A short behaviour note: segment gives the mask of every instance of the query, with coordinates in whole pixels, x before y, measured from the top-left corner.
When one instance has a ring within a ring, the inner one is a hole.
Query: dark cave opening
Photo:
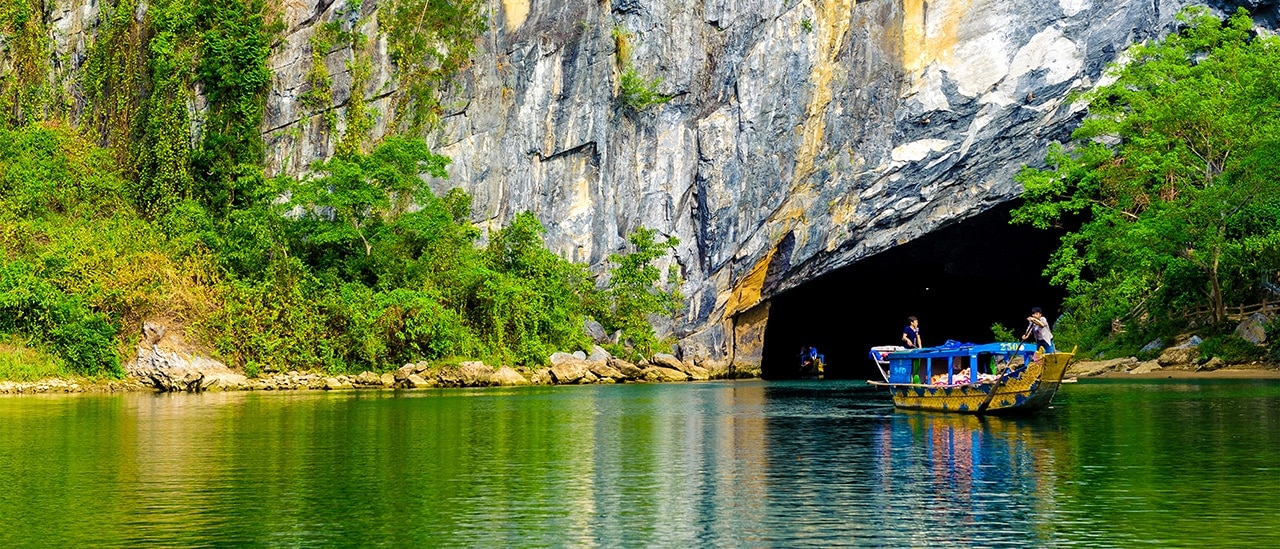
[[[798,377],[799,353],[803,346],[815,346],[825,357],[827,378],[881,379],[868,354],[871,346],[898,344],[908,316],[916,316],[920,322],[920,334],[925,346],[941,345],[945,340],[988,342],[993,340],[991,325],[998,322],[1020,336],[1031,308],[1038,305],[1050,319],[1058,316],[1065,292],[1042,274],[1052,251],[1058,247],[1061,233],[1008,224],[1011,211],[1018,203],[1009,202],[791,289],[772,298],[763,346],[762,376],[770,380]]]

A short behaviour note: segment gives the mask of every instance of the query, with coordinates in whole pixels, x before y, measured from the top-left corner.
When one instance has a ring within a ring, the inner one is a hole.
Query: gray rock
[[[587,354],[582,351],[576,351],[571,355],[575,358],[579,360],[586,360],[587,358]]]
[[[590,337],[597,344],[608,342],[609,336],[601,324],[593,319],[588,318],[584,320],[584,330],[588,337]]]
[[[352,384],[345,380],[333,377],[324,378],[324,389],[330,390],[352,389]]]
[[[591,354],[586,357],[586,360],[591,361],[607,361],[611,356],[607,351],[598,345],[593,346]]]
[[[183,341],[179,334],[157,323],[146,322],[144,326],[142,337],[137,347],[135,358],[125,364],[126,373],[161,392],[198,392],[215,388],[234,389],[243,386],[247,380],[245,376],[210,358],[199,355]]]
[[[530,380],[533,385],[546,385],[555,383],[555,378],[550,374],[551,368],[544,368],[538,370],[532,375]]]
[[[370,371],[366,371],[359,374],[355,379],[354,384],[366,386],[382,386],[382,381],[379,375]]]
[[[1158,338],[1143,346],[1140,350],[1140,352],[1153,352],[1159,350],[1163,347],[1163,341]]]
[[[642,370],[635,365],[628,361],[614,357],[607,360],[607,365],[621,373],[626,379],[635,380],[642,378]]]
[[[548,362],[553,365],[571,361],[580,360],[574,354],[561,352],[555,352],[548,358]]]
[[[486,386],[492,384],[493,369],[485,365],[479,361],[462,362],[458,369],[458,376],[462,385],[470,387]]]
[[[1265,316],[1260,313],[1253,313],[1238,324],[1235,330],[1235,334],[1245,340],[1256,345],[1260,345],[1266,342],[1266,332],[1265,328],[1268,320]]]
[[[646,368],[641,372],[640,379],[651,382],[666,382],[689,381],[689,376],[683,372],[669,368],[656,366],[651,366]]]

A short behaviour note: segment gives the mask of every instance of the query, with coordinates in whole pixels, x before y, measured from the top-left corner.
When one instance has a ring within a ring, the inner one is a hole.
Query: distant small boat
[[[1044,354],[1037,353],[1035,344],[1019,343],[972,344],[949,342],[944,346],[914,349],[892,346],[873,347],[870,356],[884,377],[884,381],[867,381],[874,385],[888,387],[897,408],[978,414],[1003,414],[1026,413],[1047,407],[1063,381],[1064,372],[1074,353],[1059,352]]]

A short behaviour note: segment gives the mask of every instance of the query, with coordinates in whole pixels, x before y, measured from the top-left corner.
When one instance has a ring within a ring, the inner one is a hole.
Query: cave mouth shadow
[[[803,346],[815,346],[825,357],[826,378],[882,379],[867,354],[871,346],[899,344],[908,316],[918,317],[924,346],[941,345],[944,341],[991,342],[993,323],[1000,323],[1020,336],[1031,308],[1040,306],[1051,319],[1058,315],[1066,291],[1052,285],[1042,273],[1053,250],[1057,249],[1062,232],[1009,225],[1010,213],[1021,201],[1011,201],[820,277],[771,298],[762,351],[762,377],[769,379],[798,378],[799,354]]]

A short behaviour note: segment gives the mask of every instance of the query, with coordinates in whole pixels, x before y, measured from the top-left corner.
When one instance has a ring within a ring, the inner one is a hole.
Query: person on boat
[[[917,318],[913,316],[908,316],[908,325],[905,327],[901,338],[906,348],[918,348],[922,347],[919,331],[919,323]]]
[[[1043,316],[1041,308],[1033,306],[1031,314],[1027,319],[1029,323],[1028,327],[1022,338],[1023,341],[1034,338],[1037,345],[1037,351],[1044,349],[1044,353],[1054,353],[1054,348],[1052,342],[1053,337],[1047,319]]]
[[[818,353],[816,347],[806,346],[801,350],[801,368],[802,372],[817,372],[821,371],[824,360],[824,355]]]

